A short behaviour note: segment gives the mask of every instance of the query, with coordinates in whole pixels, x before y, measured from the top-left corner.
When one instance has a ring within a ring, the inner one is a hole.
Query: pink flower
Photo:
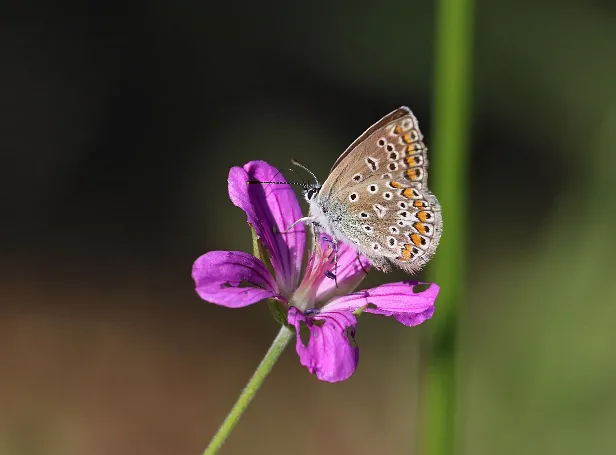
[[[246,184],[248,180],[286,182],[281,174],[273,167],[262,161],[252,161],[242,167],[232,167],[229,176],[229,194],[233,203],[244,210],[248,219],[270,257],[273,275],[262,261],[247,253],[234,251],[212,251],[198,258],[193,265],[193,277],[198,295],[206,301],[233,308],[243,307],[270,298],[282,302],[288,309],[287,321],[297,332],[296,347],[301,363],[321,380],[332,382],[345,380],[353,374],[358,364],[359,352],[355,339],[358,313],[363,312],[389,316],[408,326],[418,325],[432,316],[439,287],[435,284],[408,281],[392,283],[361,291],[353,292],[362,280],[370,264],[366,258],[357,256],[355,249],[350,245],[339,243],[337,264],[334,264],[334,254],[331,239],[321,236],[309,258],[305,273],[301,273],[306,237],[305,227],[300,223],[286,233],[282,233],[302,216],[298,200],[289,184]],[[300,334],[301,325],[306,325],[310,335],[305,345]],[[427,290],[417,286],[428,284]]]

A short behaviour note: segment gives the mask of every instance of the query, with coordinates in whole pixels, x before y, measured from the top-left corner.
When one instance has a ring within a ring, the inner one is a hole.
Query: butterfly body
[[[342,241],[354,246],[358,252],[369,258],[375,267],[388,272],[393,265],[409,273],[414,273],[421,269],[435,253],[442,231],[441,207],[437,199],[427,188],[427,151],[415,117],[408,107],[401,107],[386,116],[363,133],[336,161],[323,185],[317,184],[306,189],[304,195],[310,206],[310,213],[306,221],[311,221],[315,229],[324,231],[336,241]]]

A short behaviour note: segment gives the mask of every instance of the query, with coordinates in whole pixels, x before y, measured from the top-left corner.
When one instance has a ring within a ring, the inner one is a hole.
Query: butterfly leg
[[[322,226],[317,222],[314,221],[311,223],[313,235],[313,246],[316,246],[318,241],[318,237],[320,232],[320,229],[318,229]]]
[[[304,217],[297,220],[293,223],[287,228],[283,231],[280,233],[287,233],[296,225],[300,223],[303,223],[312,222],[313,225],[316,224],[313,220],[313,218],[311,217]],[[275,224],[273,228],[276,228]]]
[[[322,240],[332,245],[332,250],[334,254],[334,272],[328,271],[326,272],[326,276],[331,279],[334,279],[335,281],[336,288],[339,288],[337,279],[338,253],[338,240],[333,237],[330,239],[327,237],[323,237]]]
[[[338,261],[338,242],[336,238],[333,238],[332,240],[334,256],[334,267],[335,285],[338,290],[339,288],[337,279],[338,271],[337,273]]]

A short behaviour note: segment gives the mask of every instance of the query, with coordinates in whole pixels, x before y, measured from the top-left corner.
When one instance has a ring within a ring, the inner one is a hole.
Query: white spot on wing
[[[379,218],[383,218],[386,214],[387,210],[386,208],[379,204],[375,204],[374,203],[373,208],[375,212]]]

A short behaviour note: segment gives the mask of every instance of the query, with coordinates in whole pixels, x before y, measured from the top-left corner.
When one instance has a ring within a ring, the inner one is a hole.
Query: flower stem
[[[236,425],[265,379],[270,372],[289,342],[294,337],[295,333],[283,325],[278,334],[264,357],[251,378],[241,393],[233,407],[203,453],[203,455],[211,455],[216,454]]]
[[[457,435],[455,426],[457,370],[457,311],[464,294],[466,246],[466,234],[468,178],[468,151],[471,123],[471,97],[474,0],[439,0],[437,8],[436,31],[434,105],[433,130],[432,188],[442,205],[444,232],[436,255],[429,268],[429,280],[440,283],[441,291],[437,302],[435,318],[430,323],[430,350],[424,397],[424,448],[419,452],[428,455],[451,455],[455,452]]]

